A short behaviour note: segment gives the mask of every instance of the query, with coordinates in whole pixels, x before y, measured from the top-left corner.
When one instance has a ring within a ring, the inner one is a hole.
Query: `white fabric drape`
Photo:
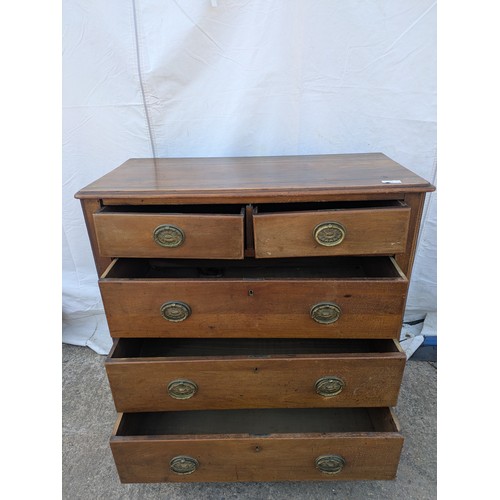
[[[436,182],[436,4],[427,0],[389,0],[344,2],[332,0],[107,0],[63,0],[63,313],[65,325],[63,341],[89,345],[100,353],[109,349],[110,341],[101,318],[102,308],[91,253],[79,202],[72,197],[77,190],[132,157],[237,156],[382,152],[431,182]],[[405,318],[417,319],[436,309],[436,194],[432,194],[427,201]],[[82,328],[85,317],[91,322]]]

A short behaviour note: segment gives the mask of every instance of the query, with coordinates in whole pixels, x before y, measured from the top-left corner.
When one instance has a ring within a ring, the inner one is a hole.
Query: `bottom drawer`
[[[110,441],[112,451],[120,478],[123,483],[168,482],[330,480],[374,480],[393,479],[396,474],[403,441],[396,418],[389,408],[324,408],[318,409],[282,409],[187,411],[120,414]]]

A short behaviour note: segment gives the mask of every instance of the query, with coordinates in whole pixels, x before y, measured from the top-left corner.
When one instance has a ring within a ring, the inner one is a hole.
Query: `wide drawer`
[[[116,259],[99,282],[110,331],[112,337],[278,337],[353,338],[399,338],[408,282],[392,257],[340,257],[333,258],[258,260],[254,259],[237,262],[188,261],[132,259]]]
[[[389,408],[357,409],[338,408],[334,409],[275,409],[130,413],[120,414],[110,441],[112,451],[120,478],[123,483],[144,482],[271,481],[300,480],[374,480],[393,479],[396,474],[403,442],[396,419]]]
[[[253,216],[254,230],[255,256],[259,258],[341,255],[370,255],[381,254],[390,255],[405,252],[410,214],[410,208],[400,201],[379,201],[322,204],[318,203],[258,205]]]
[[[105,364],[117,412],[130,412],[214,409],[312,407],[367,407],[396,405],[406,358],[397,341],[391,340],[276,339],[116,339]]]
[[[93,215],[100,255],[107,257],[147,257],[180,258],[232,259],[242,259],[244,251],[244,209],[240,206],[189,206],[173,207],[141,206],[131,207],[105,207]]]

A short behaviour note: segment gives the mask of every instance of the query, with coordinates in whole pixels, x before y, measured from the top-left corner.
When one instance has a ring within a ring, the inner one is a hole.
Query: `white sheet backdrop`
[[[72,197],[77,190],[132,157],[228,156],[343,153],[380,151],[435,184],[436,159],[436,3],[429,0],[380,0],[374,1],[306,0],[63,0],[63,321],[63,341],[91,347],[104,354],[111,346],[104,321],[94,266],[79,203]],[[427,312],[436,311],[436,206],[434,193],[427,201],[405,319],[423,318]]]

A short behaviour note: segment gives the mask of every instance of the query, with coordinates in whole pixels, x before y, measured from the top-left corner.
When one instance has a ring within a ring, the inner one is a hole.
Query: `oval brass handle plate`
[[[170,468],[174,473],[184,475],[194,473],[199,466],[199,462],[195,458],[188,456],[175,456],[170,462]]]
[[[198,389],[197,383],[184,379],[179,379],[170,382],[168,386],[168,393],[172,398],[181,400],[188,399],[195,395]]]
[[[326,474],[337,474],[342,470],[346,463],[344,458],[339,455],[325,455],[317,458],[315,462],[317,469]]]
[[[344,239],[346,234],[346,230],[344,226],[340,223],[336,222],[324,222],[319,224],[314,228],[313,233],[314,238],[316,242],[323,246],[335,246],[341,243]]]
[[[165,319],[172,322],[180,322],[186,320],[191,314],[191,309],[189,305],[183,302],[177,301],[171,301],[163,304],[160,309],[161,314],[163,317]]]
[[[181,229],[176,226],[167,224],[163,224],[155,228],[153,235],[154,242],[163,247],[174,248],[180,246],[184,241],[185,237],[184,233]]]
[[[338,377],[334,376],[321,377],[323,378],[318,379],[315,385],[316,392],[320,395],[324,397],[332,397],[338,395],[343,389],[345,385],[344,381]]]
[[[340,317],[342,312],[340,306],[334,303],[328,303],[320,303],[313,306],[310,311],[310,315],[313,320],[321,324],[330,324],[336,322]]]

